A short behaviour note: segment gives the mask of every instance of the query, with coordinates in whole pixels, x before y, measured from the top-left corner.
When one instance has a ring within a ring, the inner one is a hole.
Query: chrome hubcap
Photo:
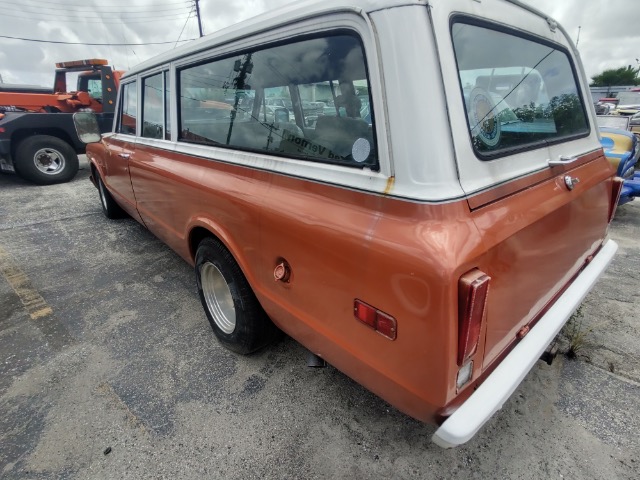
[[[34,164],[39,171],[48,175],[55,175],[65,168],[65,158],[60,152],[52,148],[41,148],[34,155]]]
[[[200,268],[200,277],[203,294],[208,310],[218,327],[226,334],[230,334],[235,330],[236,322],[236,317],[234,304],[230,289],[220,270],[213,263],[206,261]]]

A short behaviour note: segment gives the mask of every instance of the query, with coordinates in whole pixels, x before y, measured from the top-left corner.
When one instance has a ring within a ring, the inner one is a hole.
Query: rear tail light
[[[459,281],[458,297],[459,317],[458,342],[458,353],[457,362],[460,367],[476,352],[480,337],[481,328],[485,310],[487,296],[489,287],[490,277],[483,272],[477,269],[473,269],[462,276]]]
[[[612,220],[616,211],[620,195],[623,187],[624,181],[621,177],[613,177],[612,186],[612,195],[611,202],[609,207],[609,211],[608,222],[610,223]]]

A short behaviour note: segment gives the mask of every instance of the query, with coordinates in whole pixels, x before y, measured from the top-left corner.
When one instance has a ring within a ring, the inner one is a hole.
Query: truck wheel
[[[228,250],[219,242],[212,238],[205,238],[198,247],[195,259],[195,269],[197,286],[200,298],[208,319],[217,338],[226,348],[241,354],[251,353],[271,343],[278,335],[279,331],[264,312],[240,268]]]
[[[15,163],[16,173],[26,180],[43,185],[66,182],[74,178],[79,169],[79,161],[74,149],[66,142],[54,136],[42,135],[36,135],[25,139],[17,145]]]
[[[99,174],[95,170],[95,177],[97,185],[102,208],[104,214],[107,218],[112,219],[120,218],[124,216],[124,211],[116,202],[104,184]]]

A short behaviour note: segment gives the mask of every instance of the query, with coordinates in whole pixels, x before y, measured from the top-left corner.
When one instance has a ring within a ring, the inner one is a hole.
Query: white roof
[[[426,0],[306,0],[291,3],[279,8],[264,13],[195,40],[145,61],[129,70],[122,78],[128,77],[149,69],[168,63],[177,58],[194,53],[278,26],[327,13],[350,11],[357,13],[368,13],[389,8],[408,5],[426,5],[430,2]]]
[[[377,11],[402,6],[436,4],[448,0],[305,0],[293,2],[230,26],[154,57],[139,64],[125,73],[123,79],[158,66],[166,64],[177,58],[204,50],[279,26],[324,14],[349,11],[361,14],[366,14]],[[547,15],[519,0],[504,0],[510,3],[514,4],[546,19],[551,20]]]

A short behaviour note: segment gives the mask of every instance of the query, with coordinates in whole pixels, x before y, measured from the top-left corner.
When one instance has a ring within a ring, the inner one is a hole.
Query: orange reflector
[[[460,277],[458,294],[459,310],[458,353],[457,361],[459,366],[463,365],[476,351],[478,346],[489,286],[490,277],[478,269],[474,269]]]
[[[392,340],[395,340],[397,336],[397,323],[395,318],[357,299],[354,302],[354,314],[356,319],[369,326],[382,335]]]

